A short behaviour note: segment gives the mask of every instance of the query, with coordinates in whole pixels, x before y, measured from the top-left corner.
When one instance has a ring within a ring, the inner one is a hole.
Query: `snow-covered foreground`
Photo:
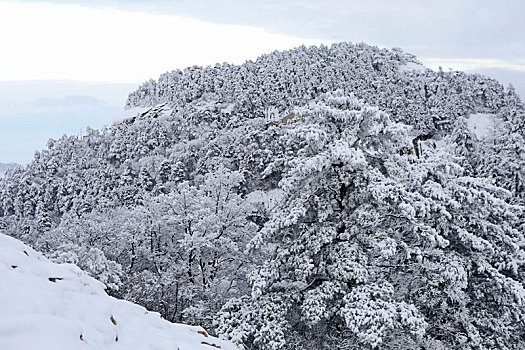
[[[140,306],[108,296],[105,292],[103,284],[90,277],[73,264],[55,264],[41,254],[16,239],[0,234],[0,349],[49,350],[102,349],[151,350],[224,349],[236,349],[233,345],[225,341],[208,336],[203,328],[177,324],[173,324],[161,318],[158,313],[149,312]]]

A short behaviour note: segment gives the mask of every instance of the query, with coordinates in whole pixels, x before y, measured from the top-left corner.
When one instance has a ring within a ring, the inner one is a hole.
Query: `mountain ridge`
[[[421,65],[414,55],[408,54],[397,48],[390,50],[382,49],[362,43],[354,44],[344,42],[325,46],[300,47],[295,49],[263,55],[254,62],[250,61],[238,66],[227,64],[204,67],[195,66],[162,74],[157,81],[151,79],[129,95],[126,107],[145,107],[167,102],[176,108],[209,94],[216,100],[235,104],[232,110],[242,112],[256,105],[271,106],[283,111],[294,105],[300,105],[324,92],[340,89],[347,93],[353,93],[368,104],[378,106],[392,115],[395,120],[407,123],[425,131],[441,128],[452,123],[455,116],[484,111],[475,108],[497,110],[502,104],[504,88],[495,79],[461,72],[434,72],[429,69],[404,69],[409,64]],[[399,100],[393,100],[387,96],[396,96]],[[226,78],[230,82],[225,85]]]

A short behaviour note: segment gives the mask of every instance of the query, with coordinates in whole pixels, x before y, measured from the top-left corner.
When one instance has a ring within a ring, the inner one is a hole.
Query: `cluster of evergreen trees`
[[[329,47],[306,47],[266,55],[240,66],[194,67],[161,75],[160,80],[146,83],[128,97],[128,107],[149,107],[147,111],[104,130],[89,130],[84,138],[66,137],[50,142],[26,168],[11,169],[0,182],[0,229],[41,249],[59,261],[75,263],[108,286],[112,293],[157,311],[170,321],[199,324],[250,349],[359,348],[411,349],[480,348],[518,349],[525,347],[524,291],[525,177],[525,110],[512,88],[506,90],[494,80],[477,75],[421,69],[414,57],[399,50],[382,50],[363,44],[340,43]],[[470,115],[483,112],[493,123],[488,136],[479,138],[466,123]]]

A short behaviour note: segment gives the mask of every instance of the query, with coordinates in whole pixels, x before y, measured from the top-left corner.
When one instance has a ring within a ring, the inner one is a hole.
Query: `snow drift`
[[[225,341],[208,336],[203,328],[171,323],[161,318],[158,313],[149,312],[144,308],[129,302],[111,297],[105,293],[103,284],[90,277],[76,266],[71,264],[55,264],[44,256],[16,239],[0,234],[0,335],[0,349],[16,350],[21,349],[57,350],[100,349],[152,350],[235,349],[233,345]]]

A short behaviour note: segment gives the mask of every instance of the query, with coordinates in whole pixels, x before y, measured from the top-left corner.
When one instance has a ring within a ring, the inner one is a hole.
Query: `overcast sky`
[[[27,0],[0,2],[0,162],[13,161],[26,162],[31,158],[32,152],[19,155],[21,149],[42,148],[48,137],[90,125],[97,127],[111,123],[111,115],[122,108],[128,89],[149,78],[157,78],[162,72],[195,64],[204,65],[220,62],[242,63],[245,59],[253,59],[262,53],[298,46],[341,41],[364,42],[386,48],[399,47],[416,55],[426,66],[501,73],[502,79],[515,79],[518,86],[525,75],[525,22],[522,18],[525,13],[525,0],[358,0],[289,1],[281,0],[175,0],[171,1],[121,0],[50,0],[46,2]],[[24,140],[23,134],[35,119],[49,121],[49,127],[38,127],[39,135]],[[90,102],[94,104],[100,117],[88,117],[95,113],[94,107],[87,114],[86,109]],[[42,105],[41,99],[53,99],[54,108]],[[74,122],[64,123],[66,109]],[[99,82],[108,83],[104,89]],[[103,102],[97,104],[93,98]]]
[[[238,62],[273,49],[281,49],[303,43],[342,41],[365,42],[389,48],[397,46],[415,54],[430,65],[443,64],[455,69],[484,68],[505,68],[525,71],[525,20],[525,0],[359,0],[304,0],[300,1],[272,0],[176,0],[172,1],[130,0],[52,0],[45,4],[38,1],[21,1],[0,1],[0,44],[9,49],[0,59],[0,80],[56,78],[88,80],[143,80],[151,75],[155,77],[162,71],[193,64],[204,64],[222,60]]]

